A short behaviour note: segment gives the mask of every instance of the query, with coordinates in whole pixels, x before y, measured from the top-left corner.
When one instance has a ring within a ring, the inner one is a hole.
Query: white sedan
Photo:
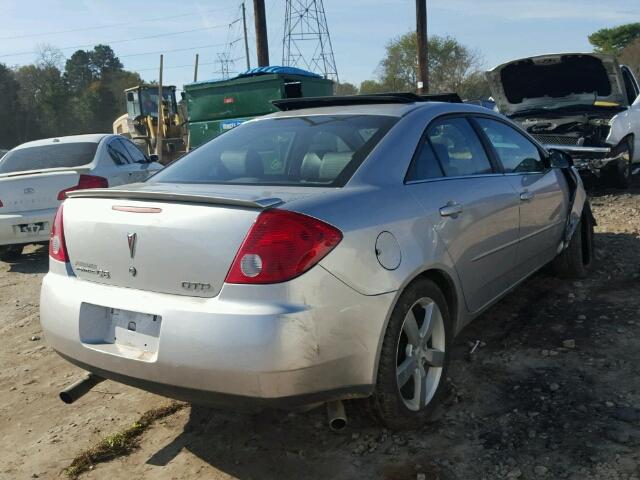
[[[49,233],[57,208],[69,191],[91,188],[114,186],[143,181],[163,167],[144,154],[128,139],[114,134],[92,134],[37,140],[15,147],[0,159],[0,260],[7,261],[20,255],[25,244],[48,241]]]

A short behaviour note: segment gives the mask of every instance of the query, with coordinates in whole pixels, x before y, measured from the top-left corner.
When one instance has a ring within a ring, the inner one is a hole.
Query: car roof
[[[83,134],[85,135],[63,136],[37,140],[24,143],[14,148],[14,150],[25,148],[41,146],[64,143],[98,143],[107,137],[115,135],[113,134]]]
[[[377,115],[397,117],[402,117],[414,110],[431,110],[435,114],[440,114],[448,111],[462,113],[466,112],[473,113],[493,113],[489,109],[475,105],[456,103],[429,101],[423,102],[397,103],[365,104],[359,105],[344,105],[323,107],[305,108],[276,112],[265,116],[257,117],[254,121],[262,119],[275,118],[282,118],[306,116],[319,115]]]
[[[443,102],[412,102],[410,103],[393,103],[341,105],[322,107],[305,108],[276,112],[260,118],[279,118],[294,117],[316,115],[377,115],[397,117],[402,117],[408,113],[419,108],[432,108],[443,105],[460,106],[460,104],[451,104]]]

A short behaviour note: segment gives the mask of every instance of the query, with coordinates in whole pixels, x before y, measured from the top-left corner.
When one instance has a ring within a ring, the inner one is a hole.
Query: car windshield
[[[143,115],[149,115],[157,117],[158,113],[158,89],[149,88],[141,90],[140,96],[142,112]],[[163,88],[162,96],[164,101],[169,109],[171,113],[175,114],[175,111],[173,101],[172,90],[168,88]]]
[[[16,149],[8,152],[5,156],[0,159],[0,174],[54,168],[69,168],[81,166],[91,163],[95,155],[97,149],[98,143],[90,142],[79,142],[77,143],[56,143],[49,145],[38,146]]]
[[[287,118],[271,118],[243,124],[203,145],[153,177],[153,182],[170,183],[195,183],[267,185],[343,186],[374,147],[398,119],[387,116],[361,115],[324,115]]]

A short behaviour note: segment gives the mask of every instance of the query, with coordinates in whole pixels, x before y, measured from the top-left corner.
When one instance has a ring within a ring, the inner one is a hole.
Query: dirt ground
[[[591,200],[596,218],[597,266],[590,279],[578,282],[560,281],[541,271],[474,322],[456,339],[448,383],[449,395],[432,422],[416,432],[397,434],[372,425],[353,403],[347,406],[351,422],[344,433],[329,432],[323,410],[301,413],[268,412],[253,416],[189,407],[158,422],[142,435],[139,449],[125,457],[97,465],[80,478],[122,480],[142,478],[167,479],[348,479],[355,478],[399,480],[507,479],[640,480],[640,201],[640,187],[627,192],[596,193]],[[63,470],[79,452],[98,443],[103,437],[127,428],[147,410],[169,404],[169,400],[111,382],[102,383],[74,405],[64,405],[57,397],[57,391],[82,373],[58,357],[44,343],[38,320],[39,283],[47,268],[47,253],[43,247],[29,247],[28,254],[15,264],[0,263],[0,479],[64,478]]]

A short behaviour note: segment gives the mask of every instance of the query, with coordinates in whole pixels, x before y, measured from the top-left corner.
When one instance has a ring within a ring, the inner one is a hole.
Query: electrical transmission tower
[[[337,82],[339,79],[325,13],[322,0],[286,0],[284,33],[283,42],[283,65],[307,69]]]
[[[216,73],[218,73],[219,77],[224,80],[229,79],[230,75],[230,66],[234,65],[234,60],[230,58],[230,54],[227,52],[222,53],[217,54],[218,59],[217,63],[219,64],[220,68]]]

